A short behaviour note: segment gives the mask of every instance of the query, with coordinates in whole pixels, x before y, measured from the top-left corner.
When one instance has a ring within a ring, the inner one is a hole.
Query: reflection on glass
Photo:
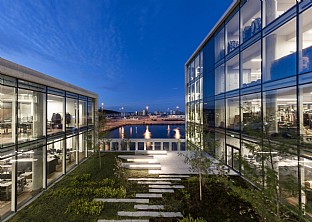
[[[132,127],[130,127],[130,139],[132,136]]]
[[[150,139],[151,137],[151,132],[149,131],[149,127],[150,126],[146,125],[146,130],[144,134],[144,138],[146,139]]]
[[[170,136],[170,125],[168,125],[167,128],[167,135],[169,139]]]
[[[215,41],[215,61],[219,61],[220,59],[224,57],[224,52],[225,54],[224,49],[225,49],[224,42],[224,28],[222,28],[216,35],[214,39]]]
[[[312,19],[311,12],[312,14],[312,9],[310,8],[300,15],[301,20],[302,24],[302,28],[300,25],[299,35],[301,36],[298,38],[302,40],[302,44],[300,44],[301,48],[301,53],[299,53],[300,58],[299,61],[299,71],[302,72],[307,72],[312,70],[312,32],[311,25]]]
[[[227,104],[226,115],[226,124],[228,129],[236,130],[240,130],[240,123],[239,106],[239,98],[237,97],[233,97],[235,98],[229,98],[226,100]]]
[[[241,82],[242,87],[247,87],[255,85],[261,84],[261,45],[259,40],[258,42],[254,44],[242,52],[242,62],[241,60],[242,70],[241,74],[242,76],[242,84]]]
[[[239,88],[239,56],[237,55],[231,59],[230,60],[226,62],[226,90],[228,91],[233,90]]]
[[[265,107],[264,112],[265,110],[264,116],[267,123],[268,131],[271,137],[276,138],[281,137],[285,138],[290,139],[295,137],[297,133],[297,127],[296,123],[297,119],[297,114],[296,110],[297,108],[296,91],[295,87],[290,87],[292,88],[274,90],[267,92],[265,92],[264,97],[265,101],[264,102]]]
[[[242,41],[244,42],[246,41],[256,34],[261,30],[261,17],[260,13],[261,7],[261,1],[257,0],[248,0],[250,1],[246,1],[241,9],[241,19],[242,29],[241,27],[242,33]]]
[[[215,93],[216,95],[220,93],[223,93],[225,90],[225,77],[224,68],[224,64],[221,65],[215,69]]]
[[[15,139],[14,133],[13,132],[15,128],[12,122],[15,119],[13,118],[15,114],[13,108],[15,104],[14,99],[15,92],[14,88],[4,86],[0,86],[0,138],[0,143],[3,147],[4,146],[14,143]]]
[[[236,13],[226,25],[227,45],[226,43],[227,49],[227,53],[229,53],[235,49],[239,46],[239,34],[238,29],[239,31],[239,13]]]
[[[292,19],[291,21],[285,24],[264,38],[264,52],[263,75],[264,81],[275,80],[285,78],[296,74],[296,19]]]
[[[45,104],[45,94],[29,90],[20,89],[18,92],[18,137],[19,141],[26,141],[36,139],[42,137],[45,133],[42,124],[44,120],[44,112],[43,112]]]
[[[267,0],[265,1],[263,6],[265,10],[265,17],[264,17],[266,25],[270,23],[283,14],[293,6],[296,4],[296,0]]]

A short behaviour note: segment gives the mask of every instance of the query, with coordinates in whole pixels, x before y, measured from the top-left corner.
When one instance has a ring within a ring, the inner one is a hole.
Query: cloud
[[[2,12],[0,15],[0,30],[2,34],[0,37],[0,46],[1,50],[21,57],[29,56],[36,60],[43,60],[48,64],[54,63],[64,67],[64,69],[70,67],[74,70],[86,69],[84,73],[93,72],[92,74],[98,77],[104,77],[113,81],[117,81],[123,76],[120,68],[115,65],[122,61],[122,47],[120,34],[116,28],[115,21],[110,13],[104,13],[109,11],[110,1],[95,1],[91,5],[89,1],[35,1],[37,0],[27,1],[18,0],[13,2],[9,1],[0,1],[0,8]],[[93,67],[91,71],[89,67]]]

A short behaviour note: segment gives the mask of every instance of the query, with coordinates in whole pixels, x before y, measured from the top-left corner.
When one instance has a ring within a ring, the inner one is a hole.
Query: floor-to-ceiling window
[[[296,74],[296,31],[296,19],[294,18],[271,33],[266,36],[263,40],[263,48],[264,52],[263,55],[264,59],[263,64],[263,81],[269,81],[276,80],[292,76]]]

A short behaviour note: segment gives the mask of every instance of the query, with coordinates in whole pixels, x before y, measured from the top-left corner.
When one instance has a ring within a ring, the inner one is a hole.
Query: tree
[[[219,142],[215,140],[214,134],[212,131],[205,129],[201,126],[193,123],[191,127],[195,132],[196,135],[200,135],[193,141],[187,141],[187,150],[190,151],[183,155],[185,163],[189,164],[192,171],[198,174],[198,177],[200,201],[202,200],[202,187],[205,181],[205,177],[210,174],[227,175],[228,173],[228,168],[223,164],[212,157],[211,155],[218,146]],[[203,125],[206,126],[208,125]]]
[[[293,153],[297,154],[297,147],[300,141],[297,132],[291,132],[288,128],[284,129],[280,128],[276,120],[276,113],[274,112],[268,113],[264,121],[262,121],[261,115],[250,112],[247,119],[246,117],[242,122],[242,131],[245,136],[251,138],[252,142],[243,142],[243,147],[249,150],[249,154],[241,159],[241,174],[261,190],[256,198],[254,194],[244,194],[244,198],[249,199],[253,206],[258,209],[263,218],[271,218],[271,220],[281,221],[285,218],[289,218],[290,212],[285,209],[282,203],[282,195],[297,195],[299,191],[299,185],[294,175],[290,174],[289,172],[284,176],[281,177],[281,171],[289,170],[291,162],[289,156]],[[289,163],[286,167],[280,163]]]

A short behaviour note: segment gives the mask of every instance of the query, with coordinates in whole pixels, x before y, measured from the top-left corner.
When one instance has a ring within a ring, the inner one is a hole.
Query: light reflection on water
[[[167,138],[184,139],[184,125],[133,125],[131,126],[124,126],[117,129],[111,131],[110,133],[110,137],[113,138],[129,139],[132,138],[143,138],[147,139],[156,138]]]
[[[149,127],[150,126],[146,125],[146,130],[144,134],[144,138],[147,139],[151,139],[151,132],[149,131]]]

